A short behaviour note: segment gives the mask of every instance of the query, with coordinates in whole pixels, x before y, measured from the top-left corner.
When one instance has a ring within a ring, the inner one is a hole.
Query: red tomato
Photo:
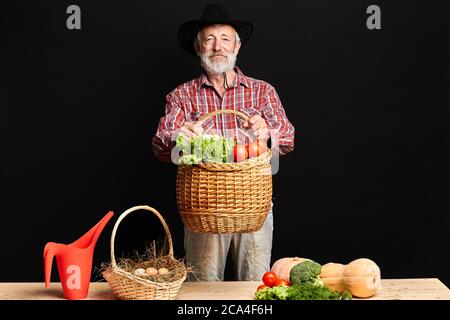
[[[282,279],[278,279],[275,283],[274,286],[276,286],[274,287],[283,285],[285,286],[289,286],[290,284],[290,282],[286,280]]]
[[[257,143],[250,143],[248,146],[248,157],[251,158],[257,157],[259,154],[259,147]]]
[[[248,157],[247,149],[246,149],[245,145],[235,145],[234,148],[234,161],[237,162],[243,161],[247,159]]]
[[[266,142],[264,142],[264,141],[259,139],[254,142],[249,144],[247,148],[248,150],[248,157],[251,158],[256,157],[266,152],[268,148]]]
[[[267,148],[267,144],[266,142],[262,140],[258,140],[257,142],[258,146],[258,155],[260,155],[267,151],[268,147]]]
[[[268,271],[270,272],[267,272],[263,275],[262,280],[265,285],[269,287],[273,287],[277,281],[278,280],[277,276],[274,272]]]
[[[259,285],[257,289],[257,291],[259,291],[266,288],[270,288],[269,287],[263,284],[261,285]]]

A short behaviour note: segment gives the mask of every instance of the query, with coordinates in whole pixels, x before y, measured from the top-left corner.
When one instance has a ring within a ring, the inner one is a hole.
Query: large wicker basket
[[[119,267],[116,262],[114,251],[114,244],[116,232],[121,220],[127,216],[131,212],[142,209],[147,210],[155,214],[160,220],[164,227],[169,246],[169,252],[167,256],[162,257],[168,268],[178,266],[183,263],[174,258],[173,253],[173,244],[169,229],[165,221],[159,212],[153,208],[148,206],[135,206],[125,211],[118,219],[114,227],[111,238],[111,267],[104,271],[103,275],[109,284],[113,292],[118,298],[126,300],[173,300],[176,296],[182,284],[186,278],[187,272],[182,274],[178,279],[170,282],[155,282],[135,275]]]
[[[185,227],[193,232],[212,233],[220,234],[225,233],[243,233],[257,231],[261,228],[270,210],[272,197],[272,180],[270,159],[271,155],[270,150],[260,156],[235,163],[202,163],[195,165],[178,165],[176,184],[176,195],[178,209]],[[200,125],[210,117],[224,113],[235,114],[247,122],[248,118],[243,112],[231,110],[220,110],[206,114],[200,121]]]

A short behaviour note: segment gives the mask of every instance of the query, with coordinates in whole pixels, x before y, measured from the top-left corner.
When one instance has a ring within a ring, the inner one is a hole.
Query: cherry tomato
[[[257,143],[256,142],[254,143],[250,143],[248,146],[248,156],[249,158],[253,158],[259,156],[259,147]]]
[[[265,285],[269,287],[273,287],[278,279],[276,274],[274,272],[268,271],[270,272],[267,272],[263,275],[262,280]]]
[[[290,284],[290,282],[286,280],[282,279],[278,279],[278,281],[277,279],[274,285],[275,287],[278,286],[284,285],[285,286],[289,286]]]
[[[257,291],[259,291],[266,288],[270,288],[264,284],[262,284],[258,286]]]
[[[245,145],[235,145],[234,148],[234,161],[237,162],[243,161],[247,159],[248,158],[247,147],[246,149]]]

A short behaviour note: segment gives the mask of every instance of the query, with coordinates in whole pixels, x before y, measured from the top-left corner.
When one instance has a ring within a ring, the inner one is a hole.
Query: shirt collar
[[[234,69],[237,73],[235,82],[232,87],[236,87],[238,83],[239,84],[243,85],[248,88],[250,87],[248,79],[237,66]],[[203,72],[200,77],[199,80],[199,90],[204,86],[213,86],[211,82],[208,79],[205,72]]]

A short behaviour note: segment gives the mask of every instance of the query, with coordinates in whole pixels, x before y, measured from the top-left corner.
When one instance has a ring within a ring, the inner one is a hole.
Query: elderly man
[[[172,144],[175,132],[186,134],[200,134],[205,130],[215,129],[226,137],[238,137],[240,126],[252,132],[252,136],[265,141],[272,138],[272,149],[276,138],[276,149],[282,156],[294,149],[294,128],[287,118],[284,109],[274,88],[268,83],[245,76],[240,69],[235,66],[236,58],[241,47],[247,42],[253,31],[253,26],[247,22],[233,20],[225,9],[218,5],[208,5],[204,11],[201,20],[187,22],[179,28],[178,39],[180,46],[187,52],[199,58],[204,72],[201,76],[179,86],[166,96],[165,115],[161,118],[157,132],[153,139],[153,149],[156,156],[162,161],[170,161]],[[238,234],[221,234],[195,233],[185,228],[185,242],[186,262],[194,268],[194,275],[190,278],[205,281],[218,281],[223,280],[227,256],[230,249],[235,265],[236,280],[260,280],[264,272],[270,270],[273,224],[273,205],[262,228],[258,232]],[[196,124],[200,117],[209,112],[224,109],[238,110],[248,115],[250,120],[241,123],[232,114],[217,116],[207,124],[203,123],[203,128]]]

